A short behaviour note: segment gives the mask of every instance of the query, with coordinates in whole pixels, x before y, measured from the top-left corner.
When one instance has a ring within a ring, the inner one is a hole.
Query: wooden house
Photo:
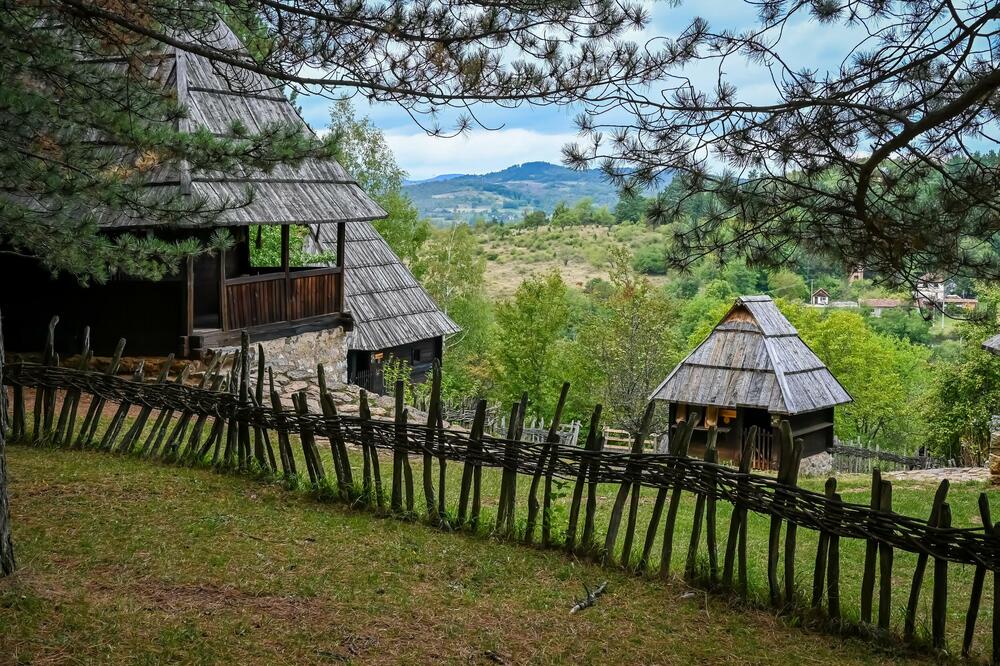
[[[354,328],[348,337],[347,380],[377,393],[385,393],[392,388],[383,386],[383,366],[393,358],[405,361],[413,368],[413,381],[422,382],[435,359],[441,360],[445,337],[460,331],[458,325],[441,310],[371,223],[362,222],[347,225],[345,249],[346,308],[353,318]],[[313,230],[306,248],[308,252],[321,253],[336,247],[336,237],[329,226],[316,226]]]
[[[170,226],[112,211],[99,218],[102,231],[110,237],[125,233],[171,240],[194,237],[206,242],[218,228],[228,229],[234,244],[228,249],[187,259],[177,272],[155,281],[116,275],[106,284],[83,287],[69,276],[52,277],[31,258],[5,257],[0,263],[0,278],[6,286],[0,295],[8,348],[17,351],[41,350],[47,321],[54,313],[60,316],[58,347],[71,351],[78,349],[78,336],[85,325],[91,325],[95,353],[108,354],[119,337],[125,337],[131,355],[165,355],[171,352],[190,357],[238,342],[240,331],[246,329],[257,342],[317,331],[353,327],[345,306],[346,227],[386,216],[384,210],[363,192],[353,177],[332,159],[311,159],[295,165],[280,164],[268,172],[198,172],[182,164],[161,164],[148,171],[149,191],[181,195],[222,209],[227,201],[243,202],[207,222],[204,217],[191,217],[186,224]],[[255,73],[231,68],[171,47],[153,58],[153,76],[163,83],[165,95],[173,95],[188,108],[180,130],[206,128],[217,135],[230,135],[236,122],[253,132],[278,124],[296,124],[311,132],[278,86]],[[295,226],[328,228],[338,255],[332,266],[299,268],[289,266],[289,239]],[[251,263],[251,245],[257,225],[281,226],[281,259],[278,265],[262,266]],[[242,48],[236,36],[220,21],[213,36],[225,48]]]
[[[814,291],[811,295],[811,303],[813,306],[824,307],[829,305],[830,299],[829,293],[825,288],[821,288]]]
[[[804,440],[804,457],[820,453],[833,445],[834,407],[851,402],[851,397],[825,366],[800,338],[796,330],[767,296],[741,296],[705,340],[678,365],[650,397],[669,403],[670,424],[687,419],[696,411],[699,419],[692,443],[692,455],[698,455],[705,445],[707,427],[715,425],[720,460],[739,462],[744,442],[752,425],[757,426],[759,435],[754,445],[756,468],[773,467],[779,454],[772,445],[774,428],[783,418],[790,421],[794,435]]]

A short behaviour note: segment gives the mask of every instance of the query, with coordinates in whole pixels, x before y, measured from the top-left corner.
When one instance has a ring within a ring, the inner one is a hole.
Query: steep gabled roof
[[[652,395],[652,399],[690,404],[765,409],[774,414],[794,414],[812,411],[850,402],[852,398],[798,335],[796,331],[768,296],[742,296],[704,341],[676,367]]]
[[[296,165],[280,164],[267,172],[244,170],[233,172],[192,172],[183,165],[161,167],[151,171],[149,181],[157,196],[193,195],[221,208],[223,202],[246,202],[248,189],[254,194],[246,205],[223,211],[213,222],[213,226],[241,226],[261,224],[316,224],[363,221],[384,218],[386,212],[363,192],[354,178],[334,159],[307,159]],[[165,95],[175,94],[188,111],[188,117],[180,121],[180,129],[194,130],[202,126],[218,136],[230,135],[235,121],[254,135],[276,125],[299,125],[304,133],[313,134],[277,84],[260,75],[168,46],[151,68],[150,75],[163,82]],[[237,51],[244,48],[235,34],[221,20],[209,34],[198,36],[201,42],[210,42],[222,50]],[[102,227],[149,227],[151,221],[122,214],[101,220]],[[190,226],[201,226],[200,218],[192,218]],[[108,67],[125,65],[112,63]]]
[[[345,307],[352,315],[355,326],[348,339],[348,349],[364,351],[378,351],[421,340],[452,334],[462,330],[437,305],[374,227],[368,221],[346,225],[345,238]],[[317,253],[336,249],[336,230],[328,226],[313,227],[304,247],[308,253]]]

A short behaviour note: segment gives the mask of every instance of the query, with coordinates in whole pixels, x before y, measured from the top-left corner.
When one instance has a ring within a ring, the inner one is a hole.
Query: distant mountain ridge
[[[560,201],[572,204],[585,197],[591,198],[595,205],[613,208],[618,199],[618,192],[598,170],[576,171],[562,166],[545,162],[529,162],[512,166],[499,171],[480,175],[464,174],[447,174],[420,181],[409,181],[404,184],[404,190],[411,198],[422,216],[437,224],[495,218],[507,222],[520,220],[524,212],[538,209],[550,214]]]

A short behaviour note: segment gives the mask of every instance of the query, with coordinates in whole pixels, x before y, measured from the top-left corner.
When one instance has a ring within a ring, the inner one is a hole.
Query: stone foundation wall
[[[272,371],[276,389],[283,400],[289,404],[291,395],[302,390],[308,390],[311,400],[316,395],[315,406],[318,412],[318,384],[317,365],[323,363],[329,386],[343,386],[347,378],[347,333],[340,327],[259,342],[264,354],[266,364]],[[251,368],[255,371],[259,344],[251,339],[250,354]],[[216,353],[234,353],[238,348],[228,347],[212,350]]]

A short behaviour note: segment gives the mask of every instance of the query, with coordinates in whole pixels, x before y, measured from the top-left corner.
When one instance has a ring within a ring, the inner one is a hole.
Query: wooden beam
[[[281,225],[281,267],[285,275],[284,296],[283,302],[284,314],[283,316],[286,321],[290,320],[289,303],[292,297],[292,285],[290,277],[290,225]]]
[[[219,252],[218,259],[218,279],[219,301],[219,328],[223,330],[227,330],[228,318],[228,309],[226,287],[226,251],[223,247]]]
[[[341,269],[341,273],[337,279],[335,293],[335,312],[344,312],[345,286],[345,277],[343,272],[345,259],[346,239],[346,224],[340,221],[337,225],[337,252],[336,263],[337,267]]]
[[[183,314],[184,328],[184,335],[189,336],[193,335],[194,323],[194,255],[187,257],[184,270],[185,287],[184,296],[184,310]]]

